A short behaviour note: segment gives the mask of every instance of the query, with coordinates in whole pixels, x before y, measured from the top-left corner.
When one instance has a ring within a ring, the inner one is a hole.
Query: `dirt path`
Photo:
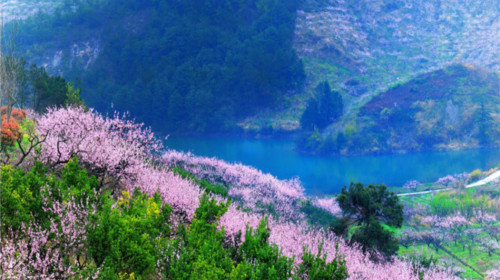
[[[443,189],[432,190],[426,191],[416,192],[408,193],[398,194],[398,196],[411,196],[424,194],[438,192],[448,190],[451,188],[445,188]]]
[[[495,172],[487,177],[474,183],[467,185],[466,188],[471,188],[483,186],[500,178],[500,170]],[[448,190],[451,188],[443,188],[445,189],[432,190],[428,191],[416,192],[408,193],[398,194],[398,196],[411,196],[438,192]]]
[[[481,186],[489,183],[493,181],[494,181],[500,177],[500,171],[497,171],[487,177],[477,182],[467,185],[466,188],[471,188]]]

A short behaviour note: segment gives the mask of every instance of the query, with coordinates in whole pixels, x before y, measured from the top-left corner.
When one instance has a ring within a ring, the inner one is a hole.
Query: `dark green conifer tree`
[[[309,100],[307,107],[302,116],[301,121],[302,128],[307,131],[312,130],[315,126],[319,129],[323,129],[337,120],[343,114],[343,101],[340,93],[336,91],[332,91],[328,82],[329,81],[324,81],[317,86],[315,90],[315,96]]]
[[[370,185],[365,187],[360,183],[352,183],[349,187],[344,186],[337,198],[339,205],[343,212],[344,217],[340,220],[336,220],[331,227],[336,234],[345,236],[349,234],[351,242],[360,244],[365,252],[380,252],[387,259],[396,254],[399,246],[398,241],[389,230],[385,229],[382,223],[392,227],[401,228],[403,221],[403,209],[396,194],[387,190],[386,185]]]

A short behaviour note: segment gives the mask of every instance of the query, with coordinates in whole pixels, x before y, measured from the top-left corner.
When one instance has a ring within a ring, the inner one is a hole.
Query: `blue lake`
[[[302,154],[294,150],[293,139],[259,139],[216,137],[170,136],[165,143],[168,148],[191,152],[200,156],[215,157],[230,162],[237,162],[255,167],[265,172],[270,173],[281,179],[299,177],[309,194],[339,193],[341,187],[353,181],[357,182],[383,184],[390,186],[400,186],[410,180],[417,180],[421,182],[433,182],[446,175],[464,172],[470,172],[478,168],[483,170],[491,168],[500,162],[500,149],[490,149],[438,152],[431,152],[389,155],[352,156],[346,157],[336,156],[315,156]]]

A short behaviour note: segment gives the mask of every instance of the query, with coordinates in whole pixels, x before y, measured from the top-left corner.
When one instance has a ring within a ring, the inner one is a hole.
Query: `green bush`
[[[33,168],[27,172],[8,166],[1,166],[1,219],[2,233],[21,229],[21,224],[29,225],[31,221],[47,229],[61,218],[55,213],[45,212],[55,202],[68,202],[75,199],[79,207],[92,207],[87,221],[86,244],[80,250],[77,256],[80,266],[75,278],[90,278],[99,270],[98,279],[152,279],[159,276],[165,279],[347,279],[346,267],[343,259],[339,255],[329,264],[321,250],[315,255],[304,249],[301,265],[294,264],[294,259],[284,255],[278,246],[269,242],[270,232],[267,219],[263,219],[256,229],[246,226],[245,241],[241,243],[241,232],[229,240],[219,223],[220,217],[226,213],[230,203],[219,203],[205,194],[202,198],[191,222],[180,219],[175,223],[175,232],[172,231],[171,207],[163,203],[158,193],[151,198],[137,190],[131,195],[125,191],[118,200],[107,193],[97,193],[99,183],[95,177],[89,177],[86,171],[81,169],[76,158],[69,161],[62,171],[51,170],[39,163],[35,163]],[[68,255],[67,260],[76,256]]]
[[[200,205],[190,226],[181,227],[177,238],[173,239],[169,251],[166,255],[162,277],[168,279],[215,279],[347,279],[346,265],[339,255],[330,263],[326,263],[326,256],[321,254],[321,247],[317,255],[313,255],[306,250],[300,266],[294,268],[294,258],[289,258],[283,255],[280,249],[274,244],[269,244],[270,231],[266,219],[262,220],[257,229],[247,227],[245,235],[245,241],[239,245],[241,235],[237,235],[233,240],[227,240],[223,229],[218,229],[219,218],[227,211],[228,204],[223,203],[219,204],[205,194],[201,200]]]
[[[171,211],[170,206],[162,203],[159,195],[148,197],[136,190],[131,198],[129,193],[124,190],[123,195],[116,203],[111,199],[106,200],[102,209],[92,219],[93,224],[89,227],[87,236],[89,253],[97,265],[101,267],[100,279],[119,279],[119,275],[124,273],[128,275],[133,274],[138,279],[146,279],[154,273],[157,260],[161,257],[161,251],[165,246],[170,230],[168,223]]]
[[[17,231],[23,223],[26,224],[33,220],[33,211],[38,212],[41,208],[41,200],[39,195],[33,193],[31,189],[25,173],[19,169],[14,169],[10,166],[4,165],[1,169],[0,185],[1,187],[1,203],[0,205],[1,209],[0,218],[2,229],[2,234],[11,229]]]
[[[223,230],[218,230],[218,222],[221,216],[227,211],[228,205],[223,203],[219,204],[205,194],[201,199],[199,207],[196,211],[193,219],[190,225],[183,225],[179,227],[176,238],[172,241],[164,260],[162,275],[164,279],[191,279],[195,275],[200,279],[221,279],[225,275],[229,275],[233,267],[233,263],[228,253],[223,246],[225,235]]]
[[[260,223],[258,228],[254,230],[250,227],[247,227],[245,238],[245,242],[238,248],[235,259],[241,261],[238,265],[239,268],[244,267],[249,277],[243,279],[286,279],[291,277],[293,266],[293,259],[283,256],[279,248],[275,245],[269,245],[269,238],[270,234],[266,218]]]
[[[328,263],[326,260],[326,254],[322,255],[322,248],[320,244],[320,246],[317,255],[308,252],[307,248],[304,248],[304,254],[302,258],[302,261],[294,276],[295,279],[305,279],[326,280],[330,279],[337,280],[347,279],[349,275],[348,274],[347,269],[345,265],[345,260],[341,256],[337,255],[332,262]]]
[[[305,200],[300,203],[300,208],[302,212],[306,214],[306,216],[308,219],[310,224],[312,225],[329,226],[332,221],[336,219],[337,218],[327,211],[320,208],[314,206],[309,200]]]
[[[35,221],[43,227],[47,229],[50,225],[49,218],[58,218],[43,210],[43,196],[47,201],[45,206],[51,206],[53,201],[66,202],[72,197],[78,202],[83,202],[89,199],[93,200],[95,197],[95,191],[98,185],[98,180],[94,177],[89,177],[86,170],[82,170],[79,166],[77,158],[70,160],[66,165],[60,174],[61,178],[49,173],[47,168],[41,162],[35,162],[33,167],[30,171],[26,172],[18,168],[13,168],[7,165],[2,166],[1,171],[1,210],[2,232],[8,229],[16,231],[20,228],[21,224],[28,226],[31,221]]]

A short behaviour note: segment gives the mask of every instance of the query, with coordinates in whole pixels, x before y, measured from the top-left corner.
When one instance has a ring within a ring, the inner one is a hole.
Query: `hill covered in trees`
[[[20,26],[19,44],[28,60],[47,67],[51,73],[61,74],[70,81],[80,79],[82,88],[86,89],[82,94],[89,104],[101,111],[108,110],[111,102],[116,109],[131,111],[134,116],[162,131],[207,132],[240,130],[266,133],[276,131],[299,132],[302,128],[300,120],[318,85],[327,80],[332,89],[341,95],[345,106],[344,114],[330,123],[334,126],[345,125],[367,100],[397,83],[405,82],[423,73],[440,69],[451,63],[470,62],[490,70],[498,70],[495,26],[498,7],[495,1],[444,3],[440,1],[286,1],[228,1],[224,4],[214,1],[129,1],[123,4],[113,0],[98,1],[83,0],[75,2],[57,1],[49,8],[41,2],[40,10],[47,13],[33,18]]]
[[[377,153],[400,152],[498,146],[498,117],[500,105],[500,99],[498,92],[500,85],[499,75],[471,65],[459,64],[418,76],[406,83],[396,84],[386,91],[374,97],[358,109],[355,114],[345,119],[343,124],[332,128],[321,135],[318,133],[310,135],[306,142],[313,149],[324,150],[343,154],[362,153]],[[341,140],[339,145],[339,136]]]
[[[274,1],[270,0],[248,1],[124,1],[111,0],[107,1],[80,1],[72,5],[61,5],[50,14],[40,14],[22,23],[19,28],[18,44],[22,54],[30,61],[47,67],[51,72],[62,74],[70,80],[79,80],[85,91],[81,94],[88,104],[102,111],[110,110],[110,103],[116,109],[130,112],[139,120],[150,124],[158,131],[209,132],[233,130],[237,121],[262,109],[280,107],[281,102],[288,96],[300,91],[304,82],[304,72],[302,64],[292,47],[292,43],[296,11],[299,1]]]
[[[264,133],[283,131],[304,133],[297,143],[303,151],[332,154],[378,153],[495,146],[497,133],[497,76],[488,72],[497,69],[494,27],[497,21],[491,12],[497,8],[491,0],[478,4],[459,0],[456,5],[434,1],[383,2],[345,1],[230,1],[224,4],[216,1],[130,1],[124,4],[114,0],[100,1],[59,1],[51,6],[39,4],[47,13],[38,15],[20,23],[18,40],[20,52],[30,61],[47,68],[50,73],[59,74],[86,89],[81,94],[88,104],[102,112],[129,111],[138,120],[153,126],[156,131],[187,133],[233,132],[249,131]],[[449,62],[472,61],[481,66],[474,70],[467,66],[449,66]],[[325,98],[318,90],[326,81],[335,97]],[[406,29],[391,23],[400,22]]]

